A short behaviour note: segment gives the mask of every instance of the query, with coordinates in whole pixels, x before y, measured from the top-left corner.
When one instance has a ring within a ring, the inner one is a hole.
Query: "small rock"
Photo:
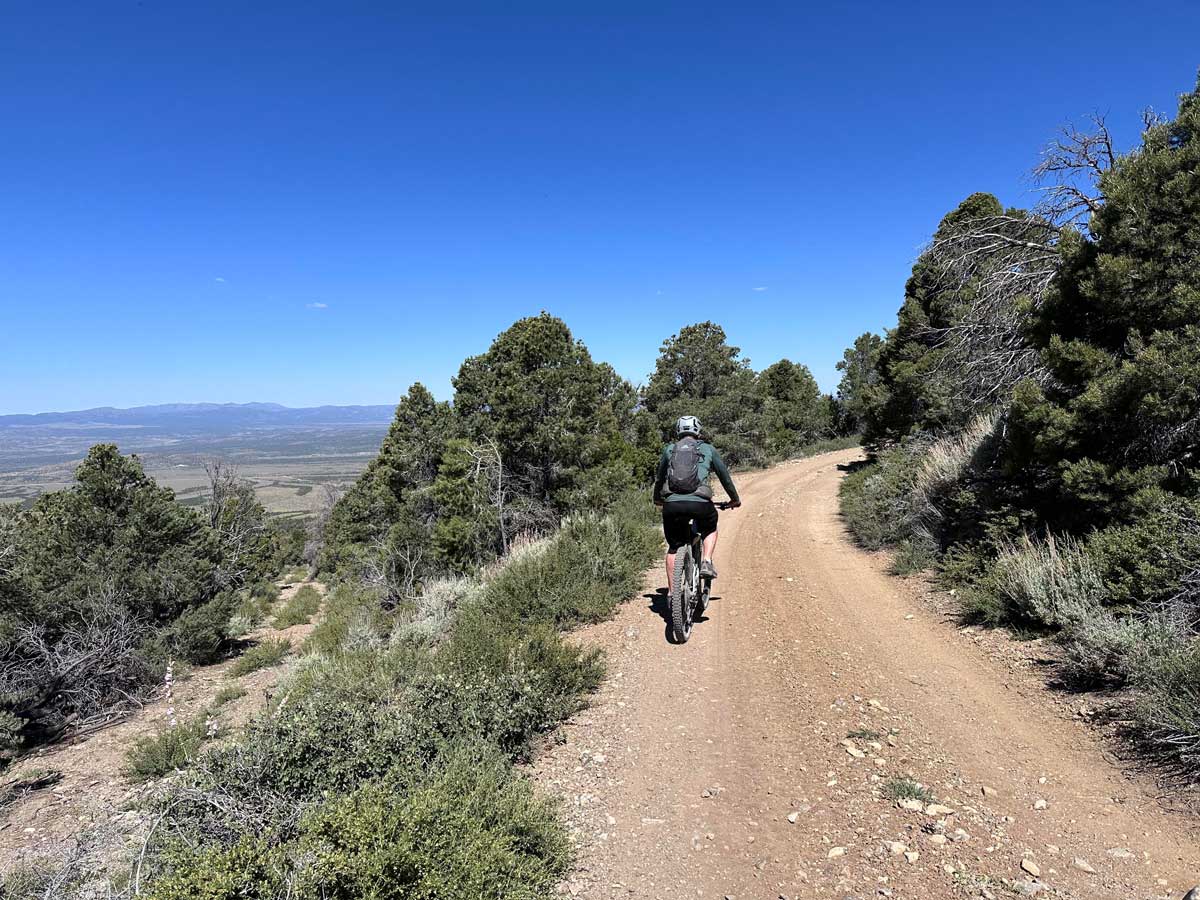
[[[1037,894],[1048,889],[1047,885],[1037,881],[1027,880],[1018,880],[1011,883],[1011,888],[1014,893],[1030,896]]]
[[[904,853],[904,857],[909,864],[915,864],[919,859],[920,855],[919,851],[913,850]]]
[[[1021,860],[1020,867],[1028,874],[1036,878],[1040,876],[1041,872],[1040,867],[1032,860],[1026,857]]]
[[[787,815],[787,821],[791,824],[796,824],[799,818],[799,812],[793,812]]]
[[[925,807],[925,813],[930,816],[941,817],[955,814],[955,810],[949,807],[940,804],[932,803]]]
[[[846,847],[832,847],[827,854],[827,858],[835,858],[844,856],[846,852]]]
[[[964,842],[970,840],[970,834],[961,828],[957,828],[950,836],[950,839],[955,842]]]
[[[898,801],[898,806],[903,809],[911,811],[922,812],[924,811],[924,805],[920,800],[910,798],[906,799],[902,799]]]
[[[1090,874],[1095,874],[1096,870],[1089,864],[1087,860],[1080,857],[1075,857],[1073,861],[1073,866],[1077,869]]]
[[[943,846],[948,842],[948,838],[942,834],[933,834],[928,837],[929,843],[930,843],[936,846]]]
[[[1135,854],[1131,851],[1125,848],[1112,848],[1107,851],[1108,856],[1114,859],[1131,859],[1135,857]]]
[[[1048,805],[1047,801],[1044,799],[1037,799],[1032,806],[1036,810],[1043,810],[1047,809]]]
[[[852,746],[846,746],[846,751],[852,758],[860,759],[865,757],[865,753],[861,750]]]
[[[982,786],[981,791],[982,795],[986,797],[996,796],[997,792],[995,789],[987,786]]]
[[[889,853],[894,856],[898,856],[905,852],[906,846],[903,842],[897,841],[893,841],[885,843]]]

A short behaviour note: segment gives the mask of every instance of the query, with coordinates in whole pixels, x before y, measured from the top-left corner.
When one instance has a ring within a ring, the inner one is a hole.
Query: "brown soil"
[[[580,638],[609,652],[609,675],[593,706],[566,727],[566,742],[547,753],[537,766],[538,780],[563,795],[579,848],[579,864],[562,891],[587,898],[963,897],[1041,893],[1064,898],[1178,898],[1200,878],[1200,831],[1191,817],[1163,808],[1150,782],[1124,773],[1106,757],[1104,739],[1072,712],[1080,704],[1054,698],[1029,655],[959,626],[932,602],[922,582],[887,575],[887,559],[854,548],[837,514],[837,483],[857,452],[844,450],[745,477],[743,509],[723,514],[715,601],[686,646],[668,644],[657,573],[643,598],[624,607],[613,620],[583,631]],[[926,786],[946,810],[907,810],[885,796],[885,784],[906,775]]]
[[[239,685],[246,691],[245,695],[222,706],[216,718],[222,733],[229,734],[244,723],[263,705],[296,658],[290,657],[282,663],[235,679],[227,676],[234,659],[210,666],[196,667],[176,681],[171,699],[160,689],[157,697],[133,714],[111,726],[78,739],[47,747],[20,759],[4,773],[2,781],[9,784],[38,771],[58,772],[62,778],[50,787],[26,793],[0,810],[0,872],[8,872],[17,864],[53,848],[82,831],[96,827],[121,835],[136,828],[138,814],[130,809],[131,803],[153,785],[133,785],[122,772],[127,752],[138,738],[156,733],[167,727],[169,707],[173,706],[178,720],[187,719],[201,711],[224,686]],[[287,637],[297,648],[314,626],[299,625],[277,631],[267,623],[248,636],[249,641]],[[310,583],[323,593],[324,587],[316,581],[284,585],[275,612],[305,583]]]

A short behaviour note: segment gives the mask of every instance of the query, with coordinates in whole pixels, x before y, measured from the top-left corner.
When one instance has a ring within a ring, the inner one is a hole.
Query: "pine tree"
[[[454,410],[465,436],[475,441],[490,440],[497,444],[504,467],[529,497],[560,514],[578,507],[603,502],[608,494],[629,484],[630,477],[614,401],[617,397],[610,368],[595,363],[583,343],[575,340],[565,322],[544,312],[538,316],[519,320],[498,336],[486,352],[464,361],[455,380]]]
[[[773,364],[758,374],[757,383],[763,399],[764,430],[767,454],[774,459],[786,459],[804,445],[830,435],[833,427],[829,397],[823,394],[807,366],[784,359]]]
[[[336,504],[324,529],[320,568],[329,572],[343,567],[373,544],[383,541],[400,525],[400,531],[407,535],[417,535],[431,527],[430,501],[428,495],[447,445],[454,435],[454,420],[448,403],[439,401],[420,383],[413,385],[398,405],[393,422],[376,456],[354,485]]]
[[[741,357],[740,349],[728,344],[724,330],[716,323],[706,321],[685,327],[662,343],[656,367],[643,392],[645,406],[655,418],[662,441],[675,440],[675,423],[681,415],[694,415],[700,419],[706,438],[712,441],[730,464],[762,463],[766,460],[762,415],[763,397],[756,389],[755,375],[748,360]]]
[[[1176,120],[1149,127],[1138,150],[1120,158],[1100,180],[1104,203],[1091,219],[1088,235],[1068,232],[1062,242],[1063,265],[1053,294],[1040,311],[1031,334],[1053,375],[1044,389],[1028,383],[1018,392],[1012,413],[1016,437],[1013,468],[1034,467],[1051,483],[1045,505],[1076,527],[1126,511],[1125,504],[1141,489],[1155,485],[1186,494],[1194,493],[1200,436],[1200,88],[1182,97]]]

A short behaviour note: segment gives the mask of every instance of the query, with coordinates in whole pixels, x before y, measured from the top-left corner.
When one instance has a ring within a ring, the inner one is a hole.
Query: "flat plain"
[[[305,515],[319,507],[328,487],[344,488],[355,480],[376,453],[389,425],[382,422],[362,424],[298,425],[281,428],[258,428],[224,432],[181,433],[132,427],[33,427],[0,429],[0,503],[30,504],[42,493],[70,486],[75,468],[93,443],[115,442],[123,452],[139,454],[146,471],[161,484],[173,489],[183,505],[203,504],[207,489],[206,462],[217,460],[235,466],[239,475],[253,483],[260,500],[272,514]]]

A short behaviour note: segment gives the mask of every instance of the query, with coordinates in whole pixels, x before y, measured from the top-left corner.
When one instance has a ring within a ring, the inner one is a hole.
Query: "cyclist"
[[[673,589],[672,581],[677,550],[691,541],[691,522],[695,521],[703,540],[702,575],[709,578],[718,576],[711,559],[717,542],[718,512],[713,502],[713,492],[707,481],[711,472],[715,472],[730,499],[729,506],[734,509],[742,504],[726,466],[715,448],[700,439],[701,425],[695,416],[686,415],[679,418],[676,427],[677,441],[666,446],[659,461],[653,494],[655,505],[662,507],[664,535],[668,544],[666,563],[669,591]],[[664,485],[668,493],[663,495]]]

